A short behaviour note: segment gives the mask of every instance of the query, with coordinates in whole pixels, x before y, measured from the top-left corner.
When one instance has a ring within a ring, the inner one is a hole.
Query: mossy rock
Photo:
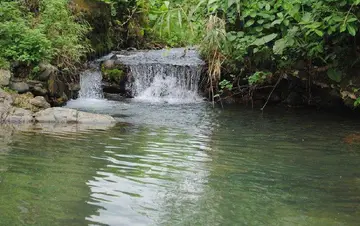
[[[105,81],[118,84],[122,82],[127,78],[126,73],[124,69],[121,65],[116,65],[116,68],[111,68],[107,67],[104,65],[102,65],[101,69],[103,77],[103,78]]]
[[[34,98],[33,94],[32,94],[29,92],[24,94],[18,95],[14,95],[14,99],[13,106],[20,108],[26,109],[28,110],[35,111],[38,109],[30,103],[30,100]]]

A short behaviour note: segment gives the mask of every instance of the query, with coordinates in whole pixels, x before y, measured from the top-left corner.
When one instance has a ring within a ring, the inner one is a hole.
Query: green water
[[[360,130],[360,121],[346,117],[311,111],[269,110],[263,114],[247,109],[213,109],[205,104],[170,106],[121,103],[105,109],[120,121],[111,129],[82,127],[71,125],[65,127],[60,125],[33,128],[24,126],[15,130],[13,126],[0,125],[0,225],[183,225],[360,225],[360,145],[356,142],[349,144],[344,142],[344,138]]]

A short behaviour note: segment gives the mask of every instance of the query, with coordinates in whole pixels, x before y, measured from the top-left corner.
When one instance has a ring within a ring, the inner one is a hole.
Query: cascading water
[[[79,98],[86,99],[102,99],[103,97],[103,93],[101,85],[102,80],[102,76],[100,71],[98,70],[88,70],[80,74],[80,86],[81,88],[79,94]]]
[[[153,102],[184,103],[189,103],[201,101],[202,99],[198,94],[198,84],[200,79],[202,68],[204,63],[199,57],[196,51],[183,48],[176,48],[178,49],[160,50],[155,50],[144,52],[138,52],[128,55],[117,55],[117,58],[120,62],[128,67],[130,71],[131,81],[128,86],[135,98],[142,101]]]
[[[80,74],[80,85],[79,98],[75,100],[71,100],[67,103],[67,107],[72,108],[83,110],[93,111],[100,112],[108,110],[112,108],[113,104],[109,101],[108,101],[103,98],[102,81],[102,75],[99,69],[97,68],[95,69],[91,69],[87,70]]]

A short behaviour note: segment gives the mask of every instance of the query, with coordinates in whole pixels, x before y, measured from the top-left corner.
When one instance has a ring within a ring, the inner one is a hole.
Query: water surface
[[[113,114],[119,122],[115,127],[109,129],[100,127],[94,128],[74,125],[64,126],[25,127],[15,130],[13,126],[0,125],[0,225],[239,225],[358,225],[360,218],[360,146],[357,142],[346,143],[346,137],[359,131],[360,124],[358,120],[336,115],[310,111],[269,109],[263,114],[256,110],[237,108],[214,109],[206,103],[175,105],[161,103],[155,104],[129,101],[123,102],[108,102],[104,101],[101,109],[88,107],[84,110]]]

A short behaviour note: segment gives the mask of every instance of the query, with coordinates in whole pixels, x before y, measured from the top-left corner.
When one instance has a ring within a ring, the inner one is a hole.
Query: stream
[[[360,143],[346,138],[358,134],[360,123],[358,119],[342,115],[309,110],[276,108],[268,107],[264,113],[245,107],[236,106],[214,107],[200,98],[191,84],[199,80],[192,74],[181,84],[190,84],[173,93],[171,88],[180,81],[161,71],[147,72],[148,88],[139,86],[136,98],[120,101],[105,100],[97,84],[99,73],[84,73],[82,80],[82,91],[79,99],[70,101],[66,107],[92,112],[110,114],[119,122],[114,127],[108,128],[74,125],[55,125],[37,129],[15,129],[16,125],[0,125],[0,225],[172,225],[325,225],[358,225],[360,221]],[[152,72],[154,78],[148,77]]]

